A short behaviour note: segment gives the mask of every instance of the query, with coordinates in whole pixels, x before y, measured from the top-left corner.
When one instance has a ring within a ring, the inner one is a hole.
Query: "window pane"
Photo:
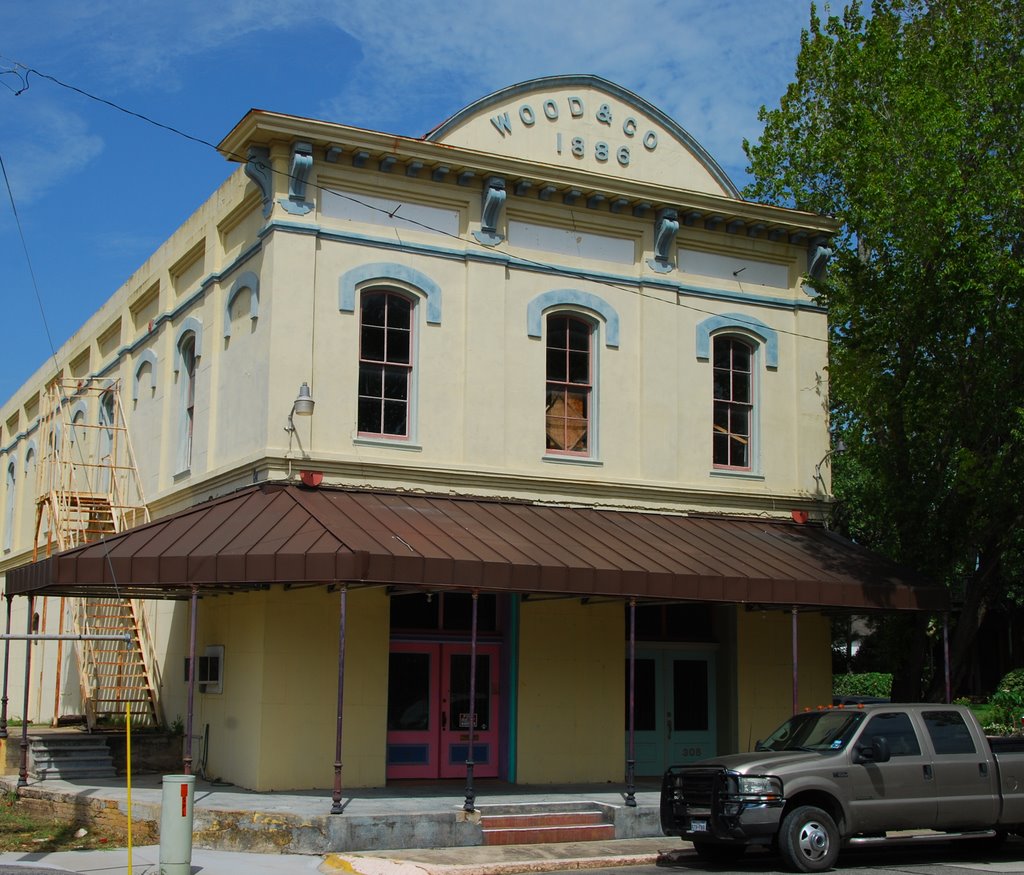
[[[589,354],[578,352],[571,352],[569,355],[569,381],[575,383],[589,383],[590,379],[589,360]]]
[[[743,436],[744,437],[749,436],[749,412],[747,408],[736,405],[731,407],[730,416],[731,432],[735,435]]]
[[[706,731],[708,727],[709,695],[707,663],[703,660],[673,660],[673,731]]]
[[[386,434],[397,435],[406,435],[406,420],[407,404],[403,401],[397,401],[385,400],[383,404],[383,427],[381,431]]]
[[[729,464],[738,467],[748,467],[747,449],[748,445],[744,439],[733,437],[730,440],[730,445],[731,455]]]
[[[729,341],[724,338],[719,338],[714,340],[714,356],[713,367],[716,369],[729,369],[731,364],[730,359],[730,350]]]
[[[580,351],[589,351],[591,330],[587,324],[579,320],[569,320],[568,326],[569,330],[568,344],[570,349]]]
[[[387,727],[389,731],[423,731],[429,729],[430,717],[430,655],[426,653],[391,653],[389,657]]]
[[[565,352],[557,349],[548,349],[547,354],[547,379],[551,381],[565,381],[567,378],[567,364]]]
[[[361,358],[365,360],[378,361],[385,361],[384,332],[384,328],[364,327],[362,331],[361,346]]]
[[[728,371],[720,371],[716,370],[714,373],[713,384],[713,396],[715,399],[730,400],[730,375]]]
[[[408,372],[405,368],[390,367],[385,368],[384,383],[384,397],[396,400],[406,400],[408,396]]]
[[[714,432],[727,432],[729,427],[729,406],[723,403],[715,404],[713,415],[714,417]]]
[[[731,341],[732,355],[732,366],[734,370],[749,372],[750,368],[751,351],[747,345],[738,341]]]
[[[409,363],[410,359],[410,332],[403,330],[389,328],[387,332],[387,361],[394,363]]]
[[[378,365],[366,364],[365,363],[360,365],[359,376],[359,384],[358,395],[364,396],[380,398],[382,394],[382,385],[383,367]]]
[[[364,295],[362,301],[362,323],[364,326],[368,325],[381,326],[385,326],[386,303],[387,299],[387,295]]]
[[[729,465],[728,444],[728,435],[716,433],[713,437],[713,461],[715,465]]]
[[[925,712],[923,716],[935,750],[936,754],[976,754],[976,748],[970,732],[961,715],[954,711]]]
[[[392,630],[401,629],[424,629],[437,630],[439,622],[439,615],[438,610],[441,600],[439,596],[429,596],[423,592],[391,596],[390,601],[390,626]]]
[[[873,743],[878,737],[884,737],[887,741],[891,756],[917,756],[921,753],[919,743],[912,723],[907,713],[893,713],[891,714],[878,714],[872,717],[858,740],[858,744]]]
[[[588,415],[588,409],[589,392],[570,391],[566,393],[565,402],[565,411],[567,417],[581,418],[586,419]]]
[[[656,729],[657,718],[656,713],[657,708],[656,695],[656,673],[655,660],[647,658],[640,658],[635,661],[635,711],[634,722],[636,731],[650,731]],[[629,660],[626,664],[625,714],[626,722],[625,728],[628,732],[629,725]]]
[[[567,349],[567,319],[564,317],[550,317],[548,321],[548,348]]]
[[[381,433],[381,406],[378,400],[371,398],[360,398],[358,405],[358,431],[375,434]]]
[[[395,295],[388,296],[388,308],[387,323],[389,327],[403,329],[409,329],[411,324],[411,302],[405,298]]]
[[[469,709],[470,667],[471,658],[469,654],[452,654],[450,661],[449,686],[450,699],[449,726],[453,729],[468,730],[470,725]],[[475,686],[474,691],[475,706],[473,710],[476,728],[481,731],[486,731],[490,723],[490,656],[486,654],[477,654],[476,661]]]
[[[750,378],[749,374],[739,373],[734,373],[732,383],[732,401],[750,403]]]

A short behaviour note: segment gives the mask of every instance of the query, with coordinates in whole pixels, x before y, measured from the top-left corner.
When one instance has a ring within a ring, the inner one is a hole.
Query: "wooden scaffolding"
[[[33,560],[117,533],[150,520],[123,412],[118,381],[90,380],[54,380],[49,386],[43,401],[39,435],[34,552]],[[75,651],[83,706],[88,727],[94,730],[104,719],[115,725],[123,719],[128,704],[133,726],[158,726],[160,722],[149,659],[149,642],[141,604],[115,594],[109,598],[61,599],[59,618],[62,632],[68,614],[75,634],[127,635],[127,641],[75,641]],[[60,716],[62,648],[58,641],[54,721]]]

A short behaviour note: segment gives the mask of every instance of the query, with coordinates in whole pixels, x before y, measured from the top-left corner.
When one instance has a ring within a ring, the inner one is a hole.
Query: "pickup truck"
[[[937,704],[874,704],[854,707],[833,707],[796,714],[755,746],[752,753],[725,755],[693,764],[670,766],[662,783],[660,816],[663,833],[691,841],[700,858],[724,863],[756,845],[775,847],[790,870],[817,873],[832,868],[842,846],[885,839],[896,831],[916,831],[915,837],[1002,839],[1009,833],[1024,834],[1024,739],[987,739],[968,707]]]

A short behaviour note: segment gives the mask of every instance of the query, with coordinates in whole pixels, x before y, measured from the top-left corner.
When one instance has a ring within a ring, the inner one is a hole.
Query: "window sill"
[[[591,457],[562,455],[545,454],[542,458],[543,462],[600,467],[604,465],[602,461]]]
[[[763,474],[751,471],[724,469],[713,469],[708,473],[712,477],[717,477],[729,479],[744,479],[764,482],[765,478]]]
[[[357,437],[353,439],[353,444],[357,446],[380,447],[412,452],[422,452],[422,445],[405,440],[381,438],[361,437]]]

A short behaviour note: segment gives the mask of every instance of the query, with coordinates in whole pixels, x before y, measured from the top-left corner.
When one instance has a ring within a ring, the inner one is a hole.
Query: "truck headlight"
[[[738,791],[740,795],[760,797],[766,799],[776,799],[782,797],[782,784],[779,778],[769,776],[738,776]]]

